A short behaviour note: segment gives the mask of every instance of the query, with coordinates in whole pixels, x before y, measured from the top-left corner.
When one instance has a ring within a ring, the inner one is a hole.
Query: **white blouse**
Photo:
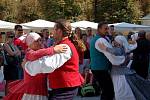
[[[32,76],[34,76],[40,73],[51,73],[56,69],[60,67],[71,58],[72,54],[72,52],[69,46],[65,44],[61,44],[64,45],[67,47],[67,51],[64,53],[55,54],[51,56],[44,56],[38,59],[39,60],[31,61],[27,61],[25,65],[25,71]]]
[[[113,65],[118,65],[122,64],[125,60],[125,56],[116,56],[104,50],[100,49],[99,45],[97,44],[102,43],[107,47],[110,48],[112,48],[112,45],[108,42],[107,41],[107,40],[103,38],[99,38],[95,43],[95,47],[98,51],[103,53]]]

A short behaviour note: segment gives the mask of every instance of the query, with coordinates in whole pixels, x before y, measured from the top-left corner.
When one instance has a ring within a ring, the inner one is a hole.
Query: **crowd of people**
[[[97,27],[97,33],[93,33],[91,27],[87,27],[86,31],[83,32],[79,27],[75,28],[75,31],[73,32],[69,21],[62,19],[57,20],[52,32],[47,29],[42,29],[40,33],[36,32],[24,33],[21,25],[16,25],[13,32],[6,32],[6,41],[0,48],[0,65],[5,67],[3,71],[5,83],[5,96],[2,98],[5,100],[73,100],[74,96],[78,95],[85,96],[91,96],[100,95],[101,100],[150,100],[150,82],[148,79],[148,74],[150,51],[150,34],[142,30],[138,32],[129,32],[128,36],[125,36],[121,33],[115,32],[113,25],[109,26],[107,22],[100,22]]]

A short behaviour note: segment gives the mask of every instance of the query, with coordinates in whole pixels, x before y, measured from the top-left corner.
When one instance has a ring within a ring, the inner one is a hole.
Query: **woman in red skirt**
[[[49,99],[47,97],[48,93],[47,88],[47,74],[45,74],[43,73],[32,76],[29,74],[28,73],[27,69],[25,69],[24,72],[24,79],[22,80],[18,80],[13,82],[9,84],[9,93],[4,98],[4,100],[45,100]],[[27,45],[28,45],[28,49],[26,53],[26,59],[27,61],[31,59],[37,59],[44,56],[51,56],[57,53],[61,53],[66,51],[66,47],[61,45],[57,45],[54,47],[50,47],[45,49],[41,49],[42,45],[40,39],[41,41],[41,37],[36,33],[29,33],[25,39],[24,40]],[[38,52],[42,52],[41,51],[43,52],[39,54]],[[25,61],[23,65],[24,65],[26,61]],[[38,66],[36,66],[37,68],[38,70]]]

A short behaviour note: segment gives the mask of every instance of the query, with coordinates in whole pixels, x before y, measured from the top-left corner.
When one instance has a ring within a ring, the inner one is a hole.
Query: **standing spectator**
[[[54,37],[53,36],[54,32],[50,32],[50,36],[48,40],[48,47],[53,46],[55,41],[54,42]]]
[[[19,57],[21,56],[21,52],[19,50],[15,44],[14,46],[13,39],[14,41],[14,36],[13,32],[7,32],[6,35],[6,43],[4,43],[4,56],[5,54],[4,58],[5,56],[4,71],[4,78],[6,81],[6,93],[7,95],[7,90],[8,86],[7,88],[8,83],[9,83],[20,78],[18,76],[18,71]]]
[[[21,52],[21,55],[18,62],[18,70],[19,74],[17,75],[19,75],[19,79],[23,79],[23,70],[21,66],[21,63],[25,55],[25,50],[28,48],[26,44],[22,42],[22,38],[24,38],[22,26],[20,25],[15,25],[15,29],[14,27],[15,33],[14,44],[16,45]]]
[[[91,27],[87,27],[87,41],[90,46],[90,42],[93,37],[92,28]]]
[[[27,49],[27,45],[25,43],[24,44],[20,38],[23,34],[23,30],[21,25],[16,25],[14,29],[15,31],[15,35],[14,44],[20,48],[18,49],[25,50]]]
[[[87,34],[82,34],[82,38],[83,42],[86,47],[86,51],[85,49],[84,54],[83,65],[83,69],[84,67],[88,67],[89,69],[90,65],[89,67],[90,61],[90,56],[89,45],[87,41]]]
[[[96,49],[98,45],[101,41],[99,41],[101,37],[102,38],[106,41],[104,42],[106,42],[110,45],[112,44],[109,44],[106,38],[106,34],[108,31],[108,24],[105,22],[100,22],[98,25],[98,27],[97,32],[98,32],[95,37],[91,40],[90,46],[90,50],[91,64],[91,69],[94,77],[98,82],[100,85],[102,91],[101,98],[103,100],[113,100],[114,96],[114,92],[113,85],[110,75],[110,69],[112,66],[108,59],[106,57],[103,53]]]
[[[76,42],[75,46],[76,45],[78,45],[77,48],[78,46],[77,51],[79,55],[79,70],[81,74],[83,71],[83,66],[82,66],[84,58],[84,52],[86,49],[86,47],[81,38],[82,34],[82,32],[80,28],[78,26],[75,30],[75,33],[74,38]]]
[[[42,41],[45,49],[46,47],[47,49],[48,45],[49,34],[49,30],[47,29],[43,29],[41,32],[41,33],[43,37],[42,36]]]
[[[115,35],[114,26],[115,25],[111,25],[110,24],[109,29],[107,36],[109,40],[110,44],[113,40]]]
[[[136,72],[136,73],[145,79],[148,78],[148,74],[149,60],[150,47],[150,43],[146,38],[146,33],[145,31],[141,31],[138,33],[138,37],[139,37],[137,41],[136,40],[137,44],[137,47],[134,51],[133,49],[133,60],[131,68],[133,68]]]
[[[84,52],[86,51],[86,47],[83,41],[81,41],[83,40],[79,38],[77,34],[74,34],[75,45],[77,48],[76,47],[79,57],[79,72],[82,73],[83,72],[83,68],[84,66],[83,67],[84,59]]]
[[[80,28],[78,27],[75,28],[75,33],[80,40],[81,38],[82,32]]]

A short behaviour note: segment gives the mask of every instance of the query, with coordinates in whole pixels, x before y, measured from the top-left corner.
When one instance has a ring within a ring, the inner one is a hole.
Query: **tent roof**
[[[21,25],[31,28],[53,28],[55,24],[54,22],[47,21],[45,20],[40,19],[33,21],[21,24]]]
[[[148,20],[149,19],[150,21],[150,14],[149,14],[144,17],[140,19]]]
[[[14,29],[15,25],[18,25],[15,23],[9,22],[0,20],[0,29],[12,29],[10,30]],[[23,25],[23,29],[30,29],[28,28],[24,26]]]
[[[114,25],[115,26],[115,30],[117,30],[120,31],[118,30],[123,31],[121,30],[128,31],[133,31],[146,30],[150,30],[150,26],[147,26],[134,24],[122,22],[120,23],[108,24],[110,25]]]
[[[0,20],[0,29],[14,29],[14,27],[16,24],[17,23],[13,23],[5,21]]]
[[[96,23],[88,21],[80,21],[72,23],[71,22],[71,26],[74,28],[78,27],[83,28],[92,27],[90,28],[97,29],[97,27],[98,23]]]
[[[113,26],[118,27],[131,28],[150,28],[150,26],[146,26],[142,25],[134,24],[123,22],[119,23],[109,24],[110,25],[115,25]]]

